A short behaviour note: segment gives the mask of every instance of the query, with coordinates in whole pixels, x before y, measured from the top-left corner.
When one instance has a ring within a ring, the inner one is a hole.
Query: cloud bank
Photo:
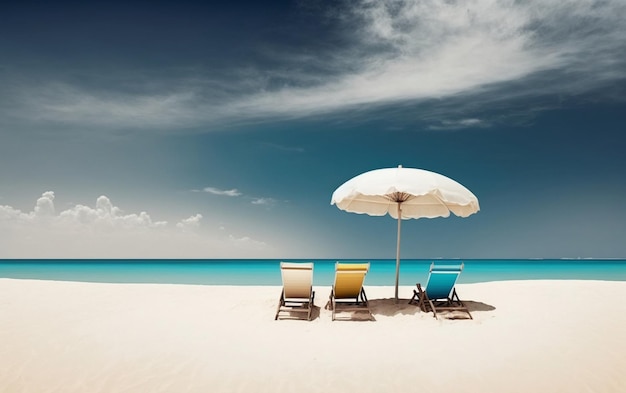
[[[231,234],[217,234],[218,228],[213,232],[202,227],[203,216],[198,214],[182,219],[172,226],[165,221],[154,221],[147,212],[126,214],[106,196],[98,197],[94,207],[79,204],[57,213],[54,204],[55,194],[51,191],[46,191],[37,201],[32,211],[24,212],[7,205],[0,205],[0,258],[245,258],[265,256],[272,249],[266,243],[246,236],[236,237]]]
[[[48,122],[85,127],[160,130],[201,127],[217,122],[248,121],[254,119],[302,117],[375,106],[443,99],[463,95],[491,94],[490,102],[523,95],[562,94],[580,94],[626,78],[626,29],[622,19],[626,12],[626,4],[623,0],[503,1],[462,0],[447,2],[432,0],[363,0],[358,2],[348,2],[330,12],[330,22],[342,26],[345,45],[307,55],[307,47],[300,53],[281,53],[280,46],[264,54],[279,65],[269,68],[234,65],[231,73],[212,80],[207,71],[158,82],[145,77],[145,94],[139,89],[131,93],[108,86],[105,90],[62,81],[51,81],[33,86],[17,86],[17,91],[9,91],[13,105],[6,115],[21,117],[22,121]],[[141,76],[133,82],[141,86]]]

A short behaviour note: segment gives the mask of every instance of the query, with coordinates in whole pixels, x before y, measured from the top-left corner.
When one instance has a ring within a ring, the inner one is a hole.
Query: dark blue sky
[[[166,3],[17,3],[0,5],[0,202],[0,257],[144,257],[395,258],[395,220],[346,213],[329,204],[332,192],[346,180],[367,170],[400,165],[427,169],[446,175],[468,187],[479,199],[482,211],[468,218],[410,220],[403,223],[403,258],[507,258],[626,257],[626,168],[624,126],[626,119],[626,32],[622,20],[626,5],[617,0],[595,3],[573,0],[564,3],[524,2],[505,4],[446,3],[417,1],[308,2]]]

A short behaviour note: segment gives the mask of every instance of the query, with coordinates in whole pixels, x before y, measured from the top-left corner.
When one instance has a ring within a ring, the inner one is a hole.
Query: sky
[[[365,0],[357,1],[284,1],[182,2],[50,2],[8,1],[0,5],[0,258],[180,258],[363,259],[396,258],[396,220],[348,213],[330,204],[332,192],[350,178],[370,170],[401,165],[434,171],[460,182],[477,196],[481,210],[473,216],[407,220],[403,223],[401,258],[626,258],[626,23],[626,4],[623,0],[495,1]]]

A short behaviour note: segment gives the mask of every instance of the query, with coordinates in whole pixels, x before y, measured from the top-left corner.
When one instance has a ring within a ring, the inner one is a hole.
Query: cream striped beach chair
[[[313,274],[313,263],[305,262],[281,262],[280,267],[283,286],[275,318],[277,320],[285,315],[283,313],[288,313],[288,317],[293,318],[299,315],[306,314],[307,320],[311,320],[311,315],[314,304],[314,299],[315,293],[312,286]]]

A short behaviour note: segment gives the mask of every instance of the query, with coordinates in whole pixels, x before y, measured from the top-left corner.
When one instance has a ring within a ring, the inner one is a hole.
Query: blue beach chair
[[[470,319],[473,319],[468,309],[458,297],[455,287],[456,282],[463,269],[464,264],[456,265],[437,265],[433,262],[431,265],[428,280],[424,289],[421,284],[417,283],[417,290],[414,290],[414,294],[409,303],[417,302],[418,305],[423,312],[427,312],[432,311],[437,320],[437,311],[461,311],[467,313]]]

